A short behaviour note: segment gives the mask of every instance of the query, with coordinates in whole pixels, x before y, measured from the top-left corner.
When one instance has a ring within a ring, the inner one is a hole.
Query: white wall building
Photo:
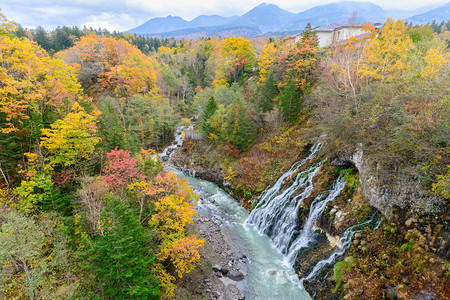
[[[328,47],[334,44],[337,44],[345,41],[351,37],[360,36],[369,32],[363,29],[361,24],[343,24],[333,23],[322,27],[315,28],[313,29],[317,34],[319,45],[321,47]],[[297,35],[295,38],[295,42],[299,41],[302,35]]]

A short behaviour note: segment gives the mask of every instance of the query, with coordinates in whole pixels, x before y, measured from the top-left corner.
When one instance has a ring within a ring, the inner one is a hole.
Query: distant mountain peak
[[[253,36],[285,33],[289,31],[297,33],[303,29],[309,23],[314,27],[337,23],[345,24],[351,21],[363,23],[370,22],[384,22],[390,13],[372,2],[361,2],[349,0],[345,0],[317,6],[296,14],[285,10],[274,4],[262,2],[241,16],[225,17],[217,15],[201,15],[189,21],[177,16],[171,16],[154,18],[139,26],[128,31],[130,33],[154,36],[177,37],[184,37],[188,36],[194,38],[213,36]],[[433,11],[420,10],[421,14],[406,20],[420,23],[426,22],[431,19],[439,20],[450,16],[449,3],[448,3]]]
[[[428,11],[424,13],[413,16],[408,18],[407,21],[411,22],[418,25],[420,24],[424,24],[431,23],[434,21],[438,23],[443,22],[447,22],[450,18],[450,2],[448,2],[437,8]]]

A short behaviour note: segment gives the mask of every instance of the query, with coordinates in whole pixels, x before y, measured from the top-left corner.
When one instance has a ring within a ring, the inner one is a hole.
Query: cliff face
[[[370,205],[376,208],[383,214],[387,221],[396,223],[407,228],[415,228],[421,231],[426,248],[444,258],[450,258],[450,222],[444,202],[439,206],[439,199],[433,194],[424,188],[419,179],[399,173],[395,176],[391,173],[388,181],[385,174],[389,172],[378,162],[368,154],[367,156],[360,146],[352,155],[346,155],[333,159],[335,165],[353,164],[358,170],[359,181],[360,187],[364,196]]]
[[[397,218],[405,219],[403,221],[415,214],[422,214],[436,212],[437,197],[424,189],[418,178],[411,178],[410,176],[404,175],[396,170],[396,174],[392,174],[381,165],[376,159],[369,156],[359,147],[353,154],[336,160],[340,162],[350,161],[358,170],[359,174],[359,180],[365,196],[371,205],[378,209],[390,221],[401,221]],[[395,212],[401,212],[399,217]]]
[[[355,299],[365,298],[372,299],[387,297],[387,291],[403,291],[414,300],[422,294],[433,295],[434,299],[447,299],[450,292],[446,288],[449,278],[446,274],[445,264],[450,255],[450,226],[449,219],[442,208],[438,212],[435,205],[438,199],[421,185],[420,180],[394,170],[389,173],[389,167],[381,161],[377,161],[377,156],[360,148],[351,154],[338,156],[324,155],[316,158],[324,163],[313,179],[313,189],[310,196],[302,201],[299,210],[299,228],[303,228],[310,211],[314,198],[330,188],[330,184],[338,177],[342,177],[348,183],[340,195],[326,205],[320,218],[313,228],[315,238],[313,243],[301,251],[295,265],[299,278],[304,277],[311,272],[318,263],[343,247],[344,232],[349,228],[374,216],[378,219],[377,209],[381,212],[383,221],[379,227],[373,224],[359,229],[345,254],[339,257],[332,263],[322,269],[318,280],[305,280],[304,284],[307,290],[318,299],[335,299],[346,296]],[[236,189],[224,180],[223,167],[215,156],[210,154],[211,146],[199,144],[193,147],[186,144],[172,156],[171,164],[193,175],[216,183],[226,189],[249,210],[253,209],[251,203],[241,195],[232,192]],[[291,185],[295,176],[289,176],[284,180],[281,192]],[[354,271],[344,272],[348,269]]]

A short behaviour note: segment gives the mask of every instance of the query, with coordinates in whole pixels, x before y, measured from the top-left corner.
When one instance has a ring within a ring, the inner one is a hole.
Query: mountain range
[[[415,24],[426,24],[435,20],[439,23],[448,20],[450,16],[450,2],[440,7],[429,10],[401,11],[388,11],[371,2],[364,2],[344,1],[314,7],[299,13],[292,13],[273,4],[262,3],[241,16],[224,17],[217,15],[206,16],[202,15],[188,22],[181,17],[171,16],[154,18],[135,28],[128,31],[127,33],[151,36],[168,37],[200,38],[214,36],[243,36],[280,35],[287,33],[300,32],[309,23],[314,27],[335,23],[359,22],[364,23],[370,22],[374,23],[383,22],[388,17],[402,18]]]
[[[410,17],[406,19],[407,21],[417,25],[431,23],[435,20],[438,24],[442,22],[447,22],[450,18],[450,2],[442,6],[428,11],[424,13]]]

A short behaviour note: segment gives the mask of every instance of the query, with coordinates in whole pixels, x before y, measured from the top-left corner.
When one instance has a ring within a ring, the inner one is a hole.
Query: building
[[[328,47],[334,44],[338,44],[343,42],[352,37],[360,36],[369,33],[365,30],[363,30],[362,24],[353,23],[347,24],[343,24],[333,23],[322,27],[318,27],[313,29],[316,33],[318,38],[319,46],[322,47]],[[299,41],[302,35],[296,35],[295,38],[295,42]]]

